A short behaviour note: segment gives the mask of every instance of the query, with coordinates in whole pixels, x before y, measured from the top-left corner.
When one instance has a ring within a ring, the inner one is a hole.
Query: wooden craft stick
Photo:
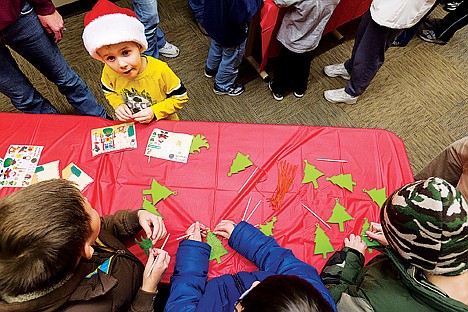
[[[238,192],[239,194],[242,190],[250,180],[256,172],[258,169],[258,167],[256,167],[254,171],[252,173],[247,180],[239,190]]]
[[[249,207],[252,197],[250,197],[248,201],[248,203],[246,207],[241,221],[244,221],[245,217]]]
[[[310,212],[324,224],[330,229],[331,229],[331,226],[327,223],[314,212],[308,207],[304,204],[301,205]]]
[[[335,162],[347,163],[348,161],[346,160],[338,159],[334,159],[320,158],[315,159],[319,161]]]
[[[195,233],[196,232],[190,232],[192,233],[188,233],[177,238],[174,240],[180,240],[190,236],[191,235]],[[202,231],[201,229],[200,232]]]
[[[253,210],[250,214],[245,221],[248,222],[248,221],[258,207],[262,201],[263,200],[259,200],[259,201],[256,206],[255,206]]]
[[[376,235],[380,235],[384,233],[382,232],[378,232],[374,233]],[[367,237],[369,236],[366,234],[361,235]]]
[[[155,265],[157,259],[159,255],[154,259],[154,260],[147,274],[148,278],[149,277]],[[170,234],[169,232],[168,234],[162,245],[159,249],[163,250],[169,238]]]

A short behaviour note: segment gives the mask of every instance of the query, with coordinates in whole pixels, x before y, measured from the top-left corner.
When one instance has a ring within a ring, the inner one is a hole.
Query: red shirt
[[[15,22],[19,16],[20,12],[26,1],[27,0],[0,0],[0,30],[4,29]],[[33,7],[35,11],[38,15],[47,15],[51,14],[55,12],[55,7],[51,0],[29,0],[29,2]]]

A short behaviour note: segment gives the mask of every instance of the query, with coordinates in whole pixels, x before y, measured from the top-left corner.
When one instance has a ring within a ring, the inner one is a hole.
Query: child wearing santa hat
[[[92,10],[85,15],[84,22],[83,41],[86,49],[92,57],[105,63],[101,79],[103,91],[107,99],[115,110],[115,114],[118,119],[125,122],[133,120],[142,123],[149,123],[154,119],[158,120],[163,119],[179,120],[177,113],[188,100],[187,91],[181,81],[169,67],[166,63],[152,57],[141,55],[148,47],[144,32],[144,26],[137,18],[134,12],[129,9],[120,7],[107,0],[99,0]]]

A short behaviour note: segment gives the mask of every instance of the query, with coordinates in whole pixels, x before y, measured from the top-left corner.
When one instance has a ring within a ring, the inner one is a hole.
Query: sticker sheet
[[[186,163],[187,161],[190,150],[190,148],[193,138],[193,136],[189,134],[169,132],[164,130],[158,129],[154,129],[149,139],[146,149],[145,155],[147,156],[159,158],[168,160],[178,162]]]
[[[34,173],[42,151],[43,146],[17,145],[10,145],[4,158],[2,166],[0,168],[0,186],[7,187],[25,187],[31,184]]]
[[[136,137],[135,127],[134,123],[126,123],[123,124],[101,128],[91,130],[92,150],[92,155],[95,156],[100,154],[122,150],[127,149],[133,149],[137,148],[137,144]]]
[[[85,187],[89,184],[94,181],[93,179],[73,163],[70,163],[67,167],[62,170],[62,176],[63,178],[68,180],[77,183],[78,187],[81,191],[83,191]]]

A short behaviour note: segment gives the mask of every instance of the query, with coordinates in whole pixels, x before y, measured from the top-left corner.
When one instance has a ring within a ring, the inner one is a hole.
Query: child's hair
[[[329,303],[325,300],[320,292],[309,282],[297,276],[279,275],[275,275],[267,278],[251,290],[241,301],[243,312],[262,312],[260,311],[277,312],[332,312],[333,310]]]
[[[0,295],[16,296],[48,287],[57,283],[75,270],[83,249],[87,240],[91,235],[91,229],[90,216],[84,211],[84,198],[73,182],[60,179],[53,179],[28,186],[0,199]]]

